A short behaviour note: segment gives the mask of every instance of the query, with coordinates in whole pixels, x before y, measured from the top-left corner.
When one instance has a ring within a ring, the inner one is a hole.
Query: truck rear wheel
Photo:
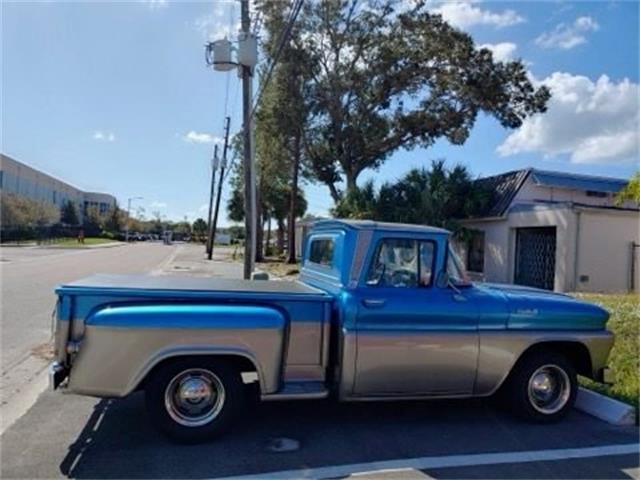
[[[146,385],[145,394],[147,409],[154,424],[172,439],[182,443],[195,443],[211,439],[227,431],[231,425],[237,413],[241,410],[244,399],[243,383],[239,372],[226,362],[213,359],[195,358],[180,358],[166,363],[153,372]]]
[[[526,356],[520,361],[514,370],[507,386],[507,400],[516,414],[524,419],[541,423],[550,423],[558,421],[565,417],[574,404],[578,389],[576,372],[572,364],[563,355],[550,351],[539,351]]]

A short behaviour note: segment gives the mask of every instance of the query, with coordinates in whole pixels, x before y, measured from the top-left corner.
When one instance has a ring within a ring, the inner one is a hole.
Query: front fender
[[[257,372],[262,392],[273,393],[279,389],[289,320],[277,309],[266,306],[246,305],[173,304],[159,304],[149,305],[131,304],[106,306],[95,311],[86,319],[84,337],[70,373],[69,390],[87,395],[122,397],[132,392],[156,364],[171,357],[190,355],[234,355],[246,358],[253,363]]]
[[[605,366],[609,352],[613,344],[613,335],[606,330],[596,331],[524,331],[485,331],[480,333],[480,347],[476,380],[474,391],[476,395],[485,396],[495,393],[504,382],[520,357],[531,348],[547,344],[551,345],[560,343],[569,344],[573,343],[580,344],[585,347],[589,354],[593,371],[592,376]]]

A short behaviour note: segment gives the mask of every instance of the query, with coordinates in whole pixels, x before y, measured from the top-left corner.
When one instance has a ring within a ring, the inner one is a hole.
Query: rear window
[[[309,261],[320,265],[331,266],[333,261],[334,247],[334,240],[329,238],[313,239],[310,245]]]

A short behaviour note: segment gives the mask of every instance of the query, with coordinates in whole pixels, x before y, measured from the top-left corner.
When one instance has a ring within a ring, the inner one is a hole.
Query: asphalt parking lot
[[[209,478],[256,474],[282,479],[285,471],[294,470],[293,477],[331,476],[345,478],[344,470],[330,470],[338,465],[365,464],[355,469],[359,478],[631,478],[638,474],[638,427],[614,427],[574,410],[564,423],[543,426],[523,423],[485,401],[457,401],[341,404],[330,401],[264,403],[254,406],[230,434],[211,443],[189,446],[171,444],[150,425],[144,409],[143,395],[137,394],[122,400],[102,400],[46,391],[29,411],[1,436],[3,478]],[[596,448],[597,453],[604,446],[626,446],[627,454],[571,459],[560,456],[556,461],[537,461],[532,451]],[[268,448],[274,439],[282,437],[299,441],[299,450],[276,454]],[[465,462],[444,463],[446,468],[415,468],[415,458],[458,458]],[[474,463],[477,454],[517,455],[515,462],[486,464],[487,458]],[[414,468],[385,469],[393,459],[394,466]]]

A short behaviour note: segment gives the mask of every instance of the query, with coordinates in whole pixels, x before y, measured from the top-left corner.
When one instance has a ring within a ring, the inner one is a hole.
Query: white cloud
[[[220,144],[222,143],[222,138],[216,136],[208,133],[202,132],[190,131],[181,138],[188,143],[205,144],[211,144],[215,143]]]
[[[478,47],[480,49],[485,48],[491,51],[493,54],[493,59],[499,62],[503,62],[513,60],[514,56],[517,46],[515,43],[507,42],[501,42],[503,43],[491,44],[483,44]]]
[[[541,82],[549,87],[552,93],[547,112],[526,119],[521,127],[507,137],[496,151],[503,156],[526,152],[539,152],[548,157],[567,154],[572,163],[611,163],[623,161],[638,161],[640,138],[640,89],[638,84],[625,79],[617,83],[603,75],[594,82],[588,77],[559,72],[555,72]]]
[[[97,141],[115,142],[115,134],[111,132],[95,131],[93,134],[92,138]]]
[[[526,20],[513,10],[507,9],[500,12],[496,12],[480,8],[475,1],[452,1],[443,3],[431,11],[442,15],[443,19],[453,26],[463,29],[477,25],[486,25],[500,28],[520,24]]]
[[[209,206],[207,203],[205,203],[201,205],[200,206],[198,209],[199,212],[203,212],[208,210]]]
[[[155,201],[150,204],[150,208],[159,209],[163,209],[167,207],[167,203],[158,201]]]
[[[579,45],[586,43],[585,33],[592,32],[599,30],[599,25],[592,17],[584,16],[577,18],[573,23],[568,25],[563,23],[558,24],[552,31],[543,33],[534,40],[536,44],[544,48],[557,48],[567,50],[571,49]]]
[[[195,28],[202,36],[207,41],[212,41],[224,38],[230,38],[240,30],[240,22],[239,17],[234,10],[235,6],[233,3],[216,3],[213,9],[213,12],[202,16],[196,19],[193,24]]]

